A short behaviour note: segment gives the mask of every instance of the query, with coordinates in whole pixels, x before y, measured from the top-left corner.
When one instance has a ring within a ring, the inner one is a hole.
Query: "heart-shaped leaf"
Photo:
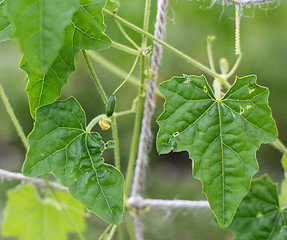
[[[217,100],[204,77],[190,76],[183,77],[175,77],[161,84],[159,89],[166,99],[164,111],[157,121],[160,127],[157,138],[157,149],[160,154],[167,153],[172,150],[176,152],[187,150],[194,165],[193,172],[194,176],[203,182],[203,189],[220,225],[225,228],[230,224],[237,209],[238,205],[249,189],[252,176],[259,170],[256,158],[256,152],[261,143],[267,143],[277,139],[277,130],[269,108],[267,102],[269,92],[267,88],[257,85],[255,75],[237,79],[235,83],[221,100]]]
[[[60,180],[62,184],[68,187],[70,194],[81,202],[89,209],[111,224],[120,224],[123,213],[123,202],[124,182],[122,174],[115,167],[103,163],[101,156],[105,148],[105,144],[98,133],[85,131],[86,123],[85,113],[77,101],[73,97],[65,101],[59,101],[47,106],[40,107],[36,112],[35,126],[28,138],[29,148],[23,168],[23,173],[28,176],[37,176],[45,174],[52,173]]]
[[[276,185],[272,183],[267,176],[264,176],[259,179],[252,181],[250,192],[246,195],[240,204],[236,213],[234,219],[232,223],[228,228],[233,231],[235,235],[235,240],[253,240],[257,239],[280,240],[287,239],[287,226],[286,222],[287,216],[287,211],[280,208],[278,199],[278,195]]]

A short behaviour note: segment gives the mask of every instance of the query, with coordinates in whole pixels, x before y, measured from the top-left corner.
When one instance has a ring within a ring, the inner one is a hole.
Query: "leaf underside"
[[[279,205],[277,189],[275,184],[273,184],[267,176],[264,176],[259,179],[252,181],[250,192],[246,195],[240,204],[234,218],[233,223],[229,226],[229,230],[233,231],[235,235],[235,240],[258,240],[256,239],[280,240],[287,239],[287,214],[286,210],[282,210]]]
[[[271,111],[267,104],[269,92],[267,88],[262,87],[256,84],[256,76],[249,76],[237,79],[235,83],[224,96],[221,100],[216,100],[213,93],[204,76],[185,76],[183,77],[174,77],[170,80],[160,84],[159,89],[166,99],[164,111],[158,119],[158,123],[160,127],[157,137],[157,149],[160,154],[171,152],[188,151],[194,165],[193,170],[194,176],[203,182],[203,190],[220,225],[225,228],[230,224],[237,209],[238,205],[249,189],[252,176],[258,171],[258,165],[256,159],[256,152],[260,144],[274,141],[277,137],[277,129],[271,115]]]
[[[75,70],[74,61],[75,56],[83,49],[90,50],[96,50],[96,51],[107,48],[111,46],[111,41],[108,36],[104,34],[106,27],[104,24],[102,10],[106,2],[105,0],[81,0],[79,5],[71,21],[64,31],[64,42],[54,62],[49,67],[47,74],[38,74],[25,59],[21,61],[21,68],[28,73],[29,81],[26,90],[28,94],[31,114],[34,119],[35,115],[35,111],[38,107],[52,103],[60,96],[62,88],[66,84],[69,77]]]
[[[124,182],[122,174],[115,167],[103,163],[101,156],[105,148],[105,144],[98,133],[89,133],[85,131],[86,124],[86,120],[84,112],[78,102],[73,97],[65,101],[58,101],[52,104],[38,108],[36,112],[36,116],[34,129],[28,137],[29,148],[23,168],[23,173],[28,176],[37,176],[45,174],[52,173],[59,179],[63,185],[67,186],[71,195],[84,204],[87,208],[91,210],[106,221],[112,224],[120,224],[123,213],[123,200]]]
[[[43,199],[38,195],[36,187],[27,183],[18,188],[8,191],[8,200],[4,212],[5,218],[2,227],[2,232],[3,236],[16,236],[23,240],[54,240],[56,235],[58,239],[64,240],[68,239],[68,233],[75,232],[75,230],[65,215],[61,206],[49,191]],[[72,220],[80,232],[85,230],[84,206],[70,196],[68,193],[55,190],[59,199]]]

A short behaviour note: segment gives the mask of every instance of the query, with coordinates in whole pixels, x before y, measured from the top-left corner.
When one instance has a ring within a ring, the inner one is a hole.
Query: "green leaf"
[[[6,1],[4,1],[0,3],[0,42],[5,42],[3,41],[11,40],[13,39],[14,31],[13,26],[11,22],[8,18],[7,13],[7,6]]]
[[[20,64],[21,67],[28,75],[29,80],[26,89],[29,98],[30,112],[32,117],[35,118],[35,112],[38,107],[49,104],[53,102],[61,95],[61,91],[64,85],[66,84],[69,77],[75,70],[74,61],[75,53],[73,50],[73,38],[74,28],[68,27],[65,31],[65,42],[56,59],[50,68],[47,74],[39,74],[33,70],[24,58],[22,60]]]
[[[266,143],[276,140],[277,134],[275,123],[271,116],[271,111],[267,104],[269,89],[256,85],[256,76],[249,76],[238,79],[221,100],[216,100],[213,93],[204,76],[186,76],[182,77],[175,77],[161,84],[159,88],[166,100],[164,111],[157,121],[160,127],[157,138],[157,149],[160,154],[168,153],[172,150],[176,152],[187,150],[194,164],[193,171],[194,176],[203,182],[203,189],[220,225],[226,228],[230,223],[235,213],[238,205],[249,189],[252,176],[258,171],[258,165],[256,159],[256,152],[261,143]]]
[[[282,167],[284,168],[284,172],[285,178],[282,183],[281,186],[281,192],[279,196],[279,201],[281,208],[287,208],[287,154],[284,154],[281,160]]]
[[[34,71],[40,74],[45,74],[49,70],[49,66],[53,63],[56,58],[64,40],[64,31],[66,27],[70,22],[72,17],[78,6],[78,0],[24,0],[7,1],[8,12],[15,27],[15,36],[24,55]]]
[[[45,198],[40,197],[35,186],[26,183],[22,186],[8,192],[8,201],[4,213],[5,216],[2,229],[3,236],[16,236],[23,240],[54,240],[56,235],[58,239],[64,240],[68,239],[68,234],[76,231],[65,215],[61,206],[51,193],[44,197]],[[79,231],[85,231],[84,206],[72,198],[68,193],[64,192],[56,191],[58,198],[77,227]]]
[[[115,167],[103,163],[101,156],[105,148],[105,144],[99,134],[86,132],[86,118],[83,110],[77,101],[73,97],[65,101],[58,101],[52,104],[38,108],[36,112],[36,117],[34,129],[28,137],[29,148],[23,168],[23,173],[28,176],[38,176],[52,172],[60,180],[63,185],[67,186],[71,195],[106,221],[112,224],[120,224],[123,213],[123,202],[124,182],[122,174]]]
[[[67,80],[75,69],[74,64],[74,59],[81,49],[95,50],[99,50],[107,48],[111,46],[111,42],[107,35],[103,34],[106,28],[103,22],[103,17],[102,10],[105,4],[105,0],[99,0],[85,1],[81,0],[76,13],[75,13],[69,26],[65,30],[65,38],[64,43],[56,59],[46,74],[39,74],[33,70],[33,68],[23,59],[21,66],[24,71],[26,71],[29,77],[29,82],[26,90],[28,94],[31,114],[34,119],[35,115],[35,111],[38,107],[52,103],[60,96],[62,88],[67,82]]]
[[[105,8],[110,11],[114,11],[119,8],[120,4],[118,1],[108,0],[106,5]]]
[[[258,240],[256,239],[280,240],[287,239],[287,227],[286,223],[287,217],[287,211],[280,209],[279,205],[277,192],[276,185],[272,183],[267,176],[264,176],[259,179],[252,181],[250,192],[247,194],[240,204],[236,213],[233,221],[229,228],[231,230],[234,232],[236,240]]]

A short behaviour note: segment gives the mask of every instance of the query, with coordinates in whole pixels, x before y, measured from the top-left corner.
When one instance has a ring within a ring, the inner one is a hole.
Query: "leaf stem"
[[[119,143],[118,131],[117,124],[114,114],[111,118],[112,125],[112,129],[113,137],[115,144],[114,150],[115,166],[117,168],[120,170],[121,170],[120,161]]]
[[[136,240],[135,235],[135,234],[132,221],[131,217],[127,209],[126,211],[126,217],[128,230],[130,239],[132,240]]]
[[[129,27],[135,31],[139,33],[143,34],[149,38],[157,42],[163,46],[179,56],[198,68],[202,70],[215,78],[222,80],[224,80],[222,75],[218,74],[219,73],[214,72],[209,68],[192,58],[188,56],[179,50],[170,45],[163,41],[162,41],[155,37],[151,34],[144,30],[129,22],[115,14],[104,8],[103,11]]]
[[[287,154],[287,148],[278,138],[276,141],[271,143],[271,145],[284,154]]]
[[[100,92],[100,94],[105,104],[106,105],[107,105],[108,99],[106,94],[97,76],[93,67],[85,50],[82,50],[83,55],[89,69],[98,88]],[[119,142],[117,130],[116,120],[113,117],[112,120],[112,127],[113,137],[115,144],[114,153],[115,159],[115,163],[116,167],[120,170],[120,161],[119,146]],[[90,123],[87,128],[87,131],[91,129],[94,125],[89,126],[90,125]]]
[[[100,114],[102,115],[97,116],[93,119],[92,120],[88,125],[86,128],[86,131],[89,132],[90,132],[95,125],[100,121],[103,120],[101,119],[107,115],[103,114]]]
[[[112,43],[112,47],[116,48],[123,51],[133,55],[138,55],[138,51],[131,48],[122,44],[118,43],[117,43],[113,41]]]
[[[145,56],[141,55],[141,82],[142,86],[140,88],[139,86],[138,99],[138,103],[136,113],[133,135],[129,157],[126,179],[125,195],[126,197],[128,196],[129,188],[134,167],[134,164],[136,156],[138,142],[138,138],[140,127],[141,119],[143,104],[143,99],[144,87],[143,87],[145,80]]]
[[[140,48],[129,36],[125,31],[118,20],[115,19],[115,21],[119,29],[128,41],[135,47],[136,47],[136,49],[140,50]]]
[[[145,8],[144,21],[143,30],[146,32],[148,32],[149,21],[150,9],[151,1],[150,0],[146,0]],[[147,37],[144,33],[143,37],[142,46],[141,44],[142,49],[145,49],[147,45]]]
[[[29,143],[28,145],[27,139],[18,120],[17,119],[11,106],[5,93],[3,88],[1,84],[0,85],[0,94],[7,111],[19,135],[27,151],[28,147],[29,149]]]
[[[63,205],[55,190],[50,184],[46,176],[44,174],[43,178],[45,181],[49,189],[50,190],[61,207],[61,210],[62,208],[64,214],[69,222],[70,222],[71,226],[75,229],[75,231],[77,234],[80,240],[85,240],[85,238],[81,232],[78,227],[73,220],[67,210]]]
[[[135,113],[135,110],[131,109],[132,110],[129,110],[121,112],[114,113],[115,118],[116,117],[123,116],[128,114]]]
[[[230,71],[224,78],[226,80],[234,74],[238,67],[241,61],[242,57],[242,53],[239,53],[238,57],[236,61],[236,62],[233,67]]]
[[[208,36],[207,41],[207,53],[210,67],[212,71],[216,72],[213,58],[212,47],[212,43],[216,38],[216,36],[212,35],[213,36]]]
[[[93,67],[87,54],[85,50],[82,50],[82,53],[83,55],[89,70],[98,88],[98,89],[100,92],[101,97],[102,97],[105,104],[106,105],[108,101],[107,95],[106,94],[97,76]]]
[[[124,71],[116,65],[99,54],[95,52],[89,51],[87,52],[90,57],[98,63],[100,64],[115,74],[124,79],[128,74],[128,73]],[[129,82],[137,86],[140,86],[140,80],[137,78],[133,76],[130,76],[128,79]]]
[[[138,55],[137,55],[132,67],[130,71],[124,80],[116,89],[113,93],[114,96],[118,90],[124,85],[131,75],[135,68],[139,58],[140,54],[140,53],[139,51]]]
[[[109,235],[108,236],[106,240],[112,240],[112,238],[117,228],[117,225],[114,225],[111,230]]]
[[[107,235],[110,230],[111,229],[113,225],[111,224],[108,225],[108,226],[100,236],[98,240],[104,240],[106,235]]]

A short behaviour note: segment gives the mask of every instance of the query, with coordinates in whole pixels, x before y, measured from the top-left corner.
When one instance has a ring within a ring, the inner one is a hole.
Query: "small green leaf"
[[[108,0],[106,5],[105,8],[110,11],[113,11],[119,8],[120,3],[118,1]]]
[[[277,130],[274,121],[271,116],[271,111],[267,104],[269,89],[256,85],[256,76],[250,76],[238,79],[221,100],[216,100],[211,89],[204,77],[186,76],[182,77],[175,77],[161,84],[159,88],[166,100],[164,111],[157,121],[160,127],[157,138],[157,148],[159,153],[163,154],[172,151],[178,152],[187,150],[194,164],[193,171],[194,176],[203,182],[203,189],[220,225],[225,228],[230,224],[236,211],[238,205],[249,189],[252,176],[258,171],[258,164],[256,160],[256,152],[261,143],[275,141],[277,137]]]
[[[14,31],[13,26],[11,22],[8,18],[7,11],[7,6],[6,1],[4,1],[0,3],[0,42],[5,42],[3,41],[11,40],[13,39]]]
[[[23,240],[39,240],[41,239],[50,240],[58,239],[64,240],[68,239],[68,234],[76,231],[65,215],[61,206],[51,193],[43,198],[40,197],[35,186],[26,183],[22,186],[8,192],[8,200],[4,212],[4,216],[5,216],[2,228],[2,232],[3,236],[16,236]],[[58,198],[77,227],[79,231],[85,231],[84,206],[72,198],[68,193],[64,192],[56,191]]]
[[[74,70],[74,59],[81,49],[94,50],[99,50],[107,48],[111,46],[111,40],[104,33],[106,27],[103,22],[103,17],[102,10],[105,4],[105,0],[93,0],[87,1],[81,0],[76,12],[74,15],[70,24],[65,30],[65,39],[61,49],[57,57],[46,74],[39,74],[33,70],[29,63],[22,61],[21,68],[26,71],[29,77],[29,82],[26,90],[29,97],[30,111],[33,118],[35,117],[35,111],[38,107],[52,103],[60,96],[62,88],[67,82],[67,80]]]
[[[64,38],[64,31],[66,27],[70,22],[73,15],[78,5],[78,0],[24,0],[7,1],[7,9],[15,28],[15,36],[18,41],[24,55],[34,71],[40,74],[45,74],[49,70],[49,66],[53,63],[62,45]]]
[[[34,129],[28,137],[29,148],[23,168],[23,173],[28,176],[37,176],[50,173],[52,172],[60,180],[63,185],[67,186],[71,195],[106,221],[112,224],[120,224],[123,213],[123,202],[124,182],[122,174],[115,167],[103,163],[101,156],[105,148],[105,144],[99,134],[94,132],[89,133],[85,130],[86,126],[86,118],[83,110],[77,101],[73,97],[65,101],[59,101],[52,104],[38,108],[36,112],[36,116]]]
[[[258,240],[256,239],[280,240],[287,239],[287,227],[286,222],[287,214],[286,210],[282,210],[279,205],[277,192],[276,185],[272,183],[267,176],[264,176],[259,179],[252,181],[250,192],[247,194],[240,204],[234,218],[233,223],[229,226],[229,230],[233,231],[235,235],[235,240]]]
[[[116,147],[115,146],[115,142],[112,140],[108,140],[110,141],[106,142],[105,147],[106,148],[108,149]]]

